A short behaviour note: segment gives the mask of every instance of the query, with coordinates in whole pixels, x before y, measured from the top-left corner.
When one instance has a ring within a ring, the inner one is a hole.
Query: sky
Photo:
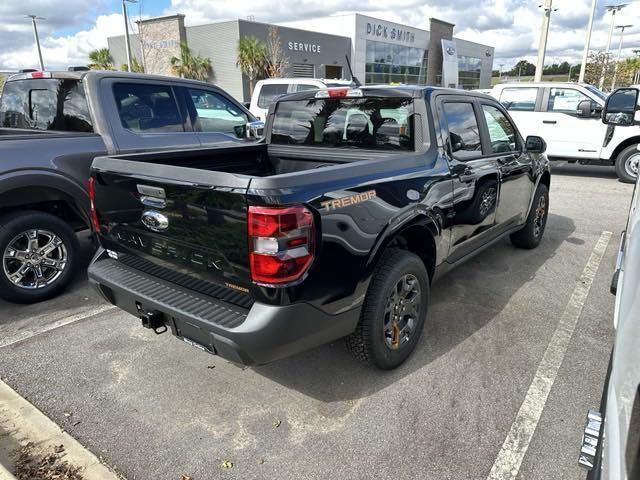
[[[129,5],[131,31],[135,31],[136,18],[183,12],[187,26],[251,16],[257,21],[274,23],[323,16],[356,12],[428,30],[430,16],[456,24],[453,36],[495,47],[494,69],[508,69],[523,57],[535,64],[542,17],[541,0],[248,0],[140,0]],[[29,13],[43,17],[38,24],[45,66],[49,69],[65,69],[70,65],[86,65],[89,51],[107,46],[107,37],[125,33],[120,0],[0,0],[0,71],[37,67],[38,63],[30,19],[24,17]],[[580,63],[592,0],[553,0],[553,9],[545,63]],[[634,56],[633,49],[640,49],[640,0],[622,0],[630,4],[617,15],[615,24],[637,24],[625,31],[623,57]],[[598,0],[590,50],[604,50],[612,17],[604,7],[619,1]],[[611,50],[617,51],[619,39],[618,31],[614,31]]]

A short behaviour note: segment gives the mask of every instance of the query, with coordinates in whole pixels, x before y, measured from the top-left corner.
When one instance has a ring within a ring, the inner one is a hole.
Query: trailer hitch
[[[158,335],[166,332],[168,329],[163,320],[163,313],[156,310],[148,310],[143,307],[140,303],[136,302],[136,307],[138,311],[139,318],[141,319],[142,325],[143,327],[151,329]]]

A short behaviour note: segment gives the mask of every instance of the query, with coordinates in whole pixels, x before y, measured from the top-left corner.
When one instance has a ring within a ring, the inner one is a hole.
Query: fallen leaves
[[[277,419],[273,421],[273,426],[274,428],[278,428],[280,427],[282,423],[281,420]]]
[[[234,464],[231,461],[227,460],[223,460],[221,464],[221,467],[224,469],[229,469],[233,468]]]
[[[16,458],[14,472],[18,480],[85,480],[81,473],[81,468],[70,464],[61,458],[65,450],[64,445],[59,445],[54,447],[51,452],[43,454],[34,452],[35,445],[31,442],[15,451]]]

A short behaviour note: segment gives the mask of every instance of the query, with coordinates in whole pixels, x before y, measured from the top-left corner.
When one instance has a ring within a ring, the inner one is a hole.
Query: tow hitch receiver
[[[151,329],[157,334],[161,334],[167,332],[167,327],[164,323],[163,318],[163,314],[156,310],[148,310],[143,307],[140,303],[136,302],[136,307],[143,327]]]
[[[582,439],[582,445],[579,457],[579,465],[589,470],[593,469],[595,463],[598,450],[598,446],[601,437],[602,423],[602,416],[601,413],[589,409]]]

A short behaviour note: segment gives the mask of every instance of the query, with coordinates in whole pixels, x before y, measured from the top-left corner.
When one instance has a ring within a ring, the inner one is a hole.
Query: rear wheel
[[[429,277],[423,262],[416,254],[402,250],[390,250],[381,258],[366,295],[359,324],[355,332],[347,338],[347,345],[351,352],[360,360],[374,365],[382,369],[393,369],[403,363],[414,350],[422,331],[426,319],[429,297]]]
[[[78,252],[78,242],[74,232],[68,224],[53,215],[35,211],[8,214],[0,218],[0,254],[2,254],[2,264],[0,268],[0,297],[10,301],[21,303],[32,303],[50,298],[58,294],[71,280],[76,267]]]
[[[531,208],[525,226],[520,230],[512,234],[510,238],[513,245],[519,248],[532,249],[538,246],[543,236],[548,216],[549,200],[548,190],[547,186],[543,184],[539,184],[536,190]]]
[[[617,176],[622,182],[629,183],[635,183],[640,169],[640,144],[635,144],[626,148],[620,152],[616,159],[615,167]]]

